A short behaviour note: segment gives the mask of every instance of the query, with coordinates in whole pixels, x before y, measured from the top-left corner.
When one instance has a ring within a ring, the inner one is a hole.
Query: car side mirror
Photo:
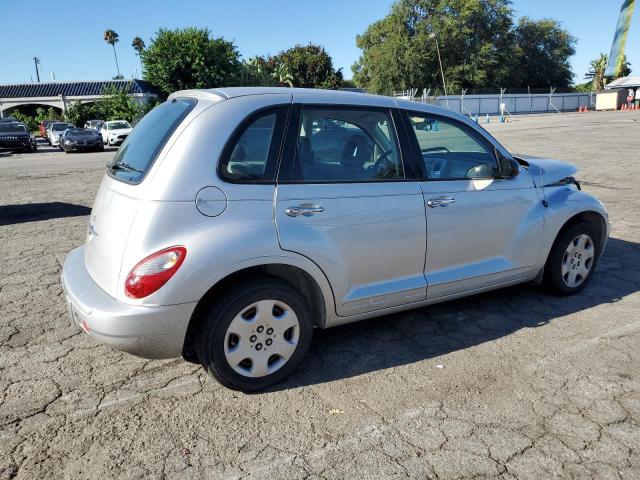
[[[499,165],[502,178],[506,179],[510,179],[516,177],[519,173],[520,169],[520,165],[515,159],[502,155],[496,148],[496,156],[498,160]]]

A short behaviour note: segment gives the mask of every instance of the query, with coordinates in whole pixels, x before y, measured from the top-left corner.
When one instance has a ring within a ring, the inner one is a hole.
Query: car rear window
[[[179,98],[166,102],[155,108],[141,119],[126,139],[112,161],[107,166],[108,171],[111,176],[122,181],[135,184],[141,182],[151,167],[156,157],[168,139],[188,113],[192,110],[196,103],[196,99],[186,98]]]

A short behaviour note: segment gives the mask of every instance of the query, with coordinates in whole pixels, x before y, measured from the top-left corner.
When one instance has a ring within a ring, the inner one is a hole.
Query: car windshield
[[[112,122],[107,124],[107,128],[110,130],[122,129],[131,128],[131,126],[128,122],[124,121],[118,121],[116,122]]]
[[[25,132],[27,131],[26,127],[22,125],[5,123],[6,124],[0,124],[0,132],[5,133],[12,133]]]
[[[170,136],[195,105],[196,100],[188,98],[180,98],[166,102],[155,108],[142,118],[125,141],[115,156],[113,160],[107,167],[110,174],[120,180],[130,183],[140,183],[153,163],[156,157]]]
[[[63,131],[71,127],[71,125],[64,123],[54,123],[51,128],[51,130],[56,131]]]
[[[95,132],[79,128],[72,128],[67,131],[67,135],[84,136],[91,136],[95,135]]]

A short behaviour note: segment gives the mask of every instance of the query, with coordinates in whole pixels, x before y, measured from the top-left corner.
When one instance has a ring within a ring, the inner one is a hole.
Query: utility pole
[[[37,82],[40,83],[40,80],[38,66],[40,62],[39,58],[37,57],[33,57],[36,73],[37,78]]]
[[[429,36],[429,38],[435,39],[436,46],[440,69],[442,77],[444,93],[445,93],[445,98],[447,109],[449,109],[449,105],[447,92],[445,78],[442,64],[438,41],[437,36],[433,31]]]

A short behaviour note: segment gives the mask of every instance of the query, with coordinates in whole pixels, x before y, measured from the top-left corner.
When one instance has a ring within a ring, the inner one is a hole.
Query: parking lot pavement
[[[317,333],[308,359],[290,380],[268,392],[248,395],[226,390],[203,374],[200,367],[181,360],[147,361],[98,345],[70,326],[59,281],[60,267],[67,252],[83,242],[88,211],[111,152],[88,154],[43,153],[0,157],[0,240],[2,247],[0,290],[0,478],[371,478],[375,477],[548,479],[553,478],[640,478],[640,173],[639,112],[615,112],[517,117],[512,123],[487,125],[492,133],[512,151],[576,162],[583,188],[596,194],[608,207],[613,227],[608,247],[591,284],[580,295],[569,298],[551,297],[530,286],[521,286]]]

